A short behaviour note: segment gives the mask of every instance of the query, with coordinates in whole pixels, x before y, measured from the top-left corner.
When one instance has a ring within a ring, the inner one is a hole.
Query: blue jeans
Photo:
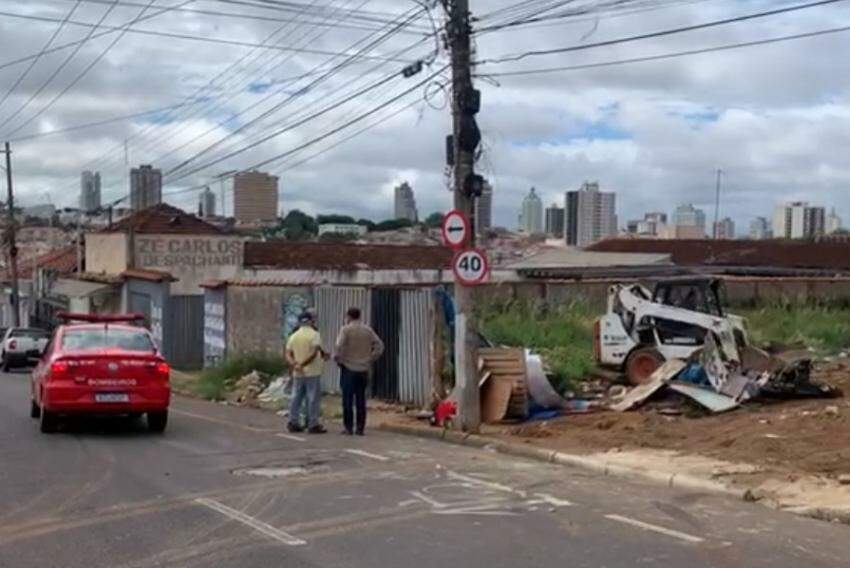
[[[368,372],[353,371],[345,367],[341,367],[341,384],[344,428],[347,432],[352,433],[355,427],[358,433],[362,433],[365,429],[367,408],[366,401],[366,393],[369,377]]]
[[[307,428],[312,428],[319,425],[319,421],[321,412],[321,380],[319,376],[314,376],[310,377],[293,377],[292,396],[290,407],[289,423],[293,425],[301,425],[302,406],[306,406],[306,418]]]

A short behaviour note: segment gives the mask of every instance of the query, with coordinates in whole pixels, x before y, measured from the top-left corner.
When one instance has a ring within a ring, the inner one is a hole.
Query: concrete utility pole
[[[715,212],[715,216],[713,230],[713,237],[716,241],[719,237],[719,217],[720,199],[721,183],[722,169],[718,168],[716,172],[716,193]]]
[[[12,283],[13,321],[15,327],[20,327],[21,323],[20,318],[20,301],[17,262],[16,229],[14,214],[14,206],[10,144],[6,141],[5,146],[6,163],[8,223],[8,240],[10,264]]]
[[[474,175],[474,151],[481,137],[473,118],[477,110],[477,92],[473,89],[472,76],[469,0],[442,0],[449,16],[447,31],[451,53],[452,83],[454,194],[454,207],[468,216],[472,227],[476,226],[474,215],[474,195],[470,193],[469,188]],[[480,425],[480,399],[477,372],[477,335],[473,327],[474,305],[474,289],[456,283],[454,290],[456,309],[455,332],[455,361],[456,391],[459,395],[459,417],[462,430],[469,432],[477,432]],[[470,235],[470,247],[475,245],[475,230]]]

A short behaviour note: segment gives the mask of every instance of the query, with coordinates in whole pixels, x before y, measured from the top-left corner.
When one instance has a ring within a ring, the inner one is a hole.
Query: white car
[[[9,328],[3,337],[0,355],[0,366],[4,372],[16,367],[30,365],[41,356],[49,341],[50,335],[47,331],[35,328]]]

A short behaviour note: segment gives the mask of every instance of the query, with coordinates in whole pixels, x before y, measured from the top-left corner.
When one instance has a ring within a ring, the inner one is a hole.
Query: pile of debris
[[[687,360],[673,359],[667,361],[650,376],[649,380],[625,393],[619,400],[611,404],[610,408],[621,412],[638,407],[657,392],[666,389],[687,397],[714,413],[723,412],[736,408],[745,402],[759,398],[766,399],[801,398],[831,398],[843,396],[840,390],[811,381],[812,360],[807,354],[793,354],[773,355],[751,346],[743,348],[739,362],[728,358],[714,340],[712,334],[707,334],[703,347],[692,354]]]
[[[279,377],[272,380],[270,376],[259,371],[255,370],[238,379],[226,397],[226,401],[231,404],[244,406],[257,407],[264,403],[277,403],[291,396],[291,388],[287,377]]]

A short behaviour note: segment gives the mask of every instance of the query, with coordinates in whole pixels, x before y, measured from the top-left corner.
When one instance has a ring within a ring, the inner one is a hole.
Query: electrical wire
[[[62,31],[69,20],[80,5],[82,0],[76,0],[75,3],[60,22],[60,24],[44,45],[39,53],[30,62],[26,69],[20,74],[18,78],[6,92],[0,100],[0,108],[5,103],[8,98],[12,95],[45,53],[50,47]]]
[[[793,40],[809,38],[845,32],[850,31],[850,26],[841,27],[750,41],[698,49],[689,50],[649,56],[576,65],[490,73],[481,73],[477,75],[492,77],[500,77],[521,76],[598,68],[635,63],[655,61],[688,56],[736,49],[770,44]]]
[[[114,10],[117,0],[114,1],[101,16],[97,23],[97,26],[93,27],[82,41],[77,43],[75,48],[62,62],[31,96],[19,107],[11,114],[0,123],[0,129],[4,128],[7,124],[13,120],[31,104],[53,81],[60,72],[65,68],[81,49],[92,37],[97,28],[109,15]],[[34,57],[36,60],[49,51],[49,48],[40,50],[42,51]]]
[[[114,32],[128,33],[140,35],[178,39],[238,47],[249,47],[316,55],[344,55],[344,53],[335,52],[311,48],[304,48],[298,49],[282,46],[263,44],[259,44],[252,42],[179,33],[140,29],[126,28],[126,24],[122,26],[115,26],[91,24],[85,22],[69,21],[68,24],[89,28],[93,30],[98,28]],[[51,17],[26,15],[0,11],[0,17],[8,17],[34,21],[57,22],[61,19]],[[380,56],[367,56],[366,59],[381,60]],[[394,61],[404,63],[410,63],[410,61]]]
[[[638,41],[689,32],[782,14],[835,3],[845,0],[819,0],[815,2],[744,15],[687,26],[675,28],[593,43],[576,45],[551,49],[530,51],[519,54],[488,59],[477,62],[477,64],[500,63],[518,61],[527,57],[559,54]]]

